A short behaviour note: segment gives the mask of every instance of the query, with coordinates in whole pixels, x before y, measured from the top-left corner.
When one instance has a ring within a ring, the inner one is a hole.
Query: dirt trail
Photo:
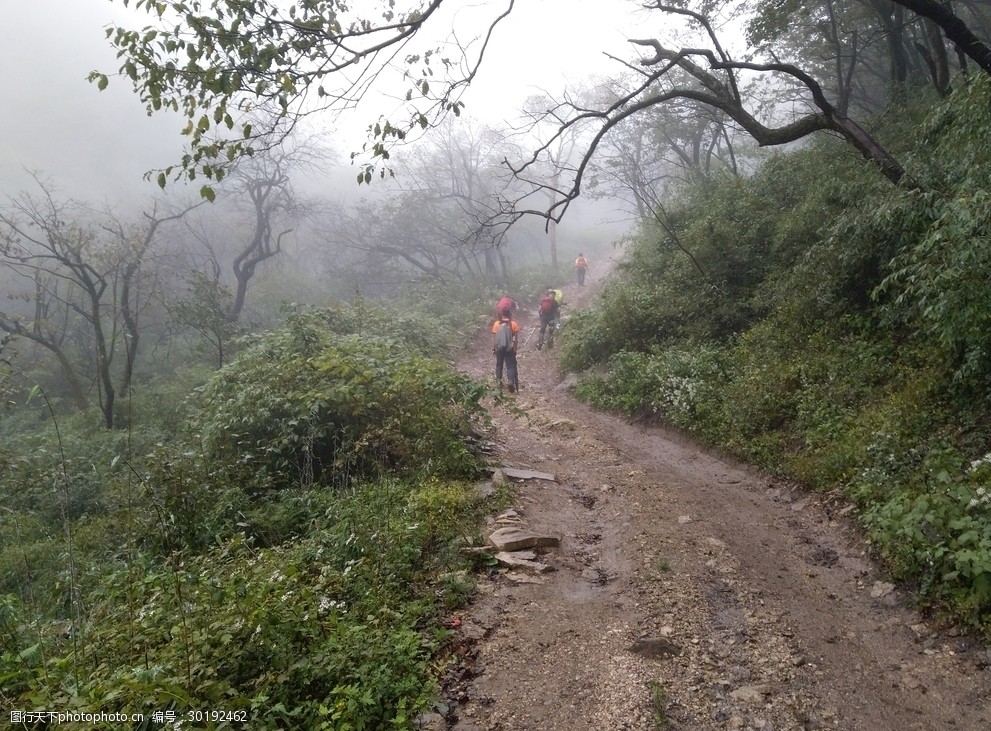
[[[527,417],[493,406],[500,463],[555,474],[556,482],[529,480],[519,485],[515,509],[528,529],[562,536],[560,547],[541,550],[540,559],[555,570],[536,577],[481,579],[479,597],[464,615],[461,630],[470,648],[448,720],[457,731],[564,731],[638,729],[832,729],[880,731],[991,729],[991,655],[961,635],[936,629],[903,604],[868,559],[846,508],[834,496],[812,495],[700,450],[676,435],[590,410],[561,388],[553,352],[535,350],[536,334],[520,356],[521,391],[516,401]],[[483,332],[458,367],[478,378],[492,378],[491,336]],[[597,290],[593,286],[565,288],[570,315],[589,303]],[[526,329],[537,321],[531,310],[520,319]]]

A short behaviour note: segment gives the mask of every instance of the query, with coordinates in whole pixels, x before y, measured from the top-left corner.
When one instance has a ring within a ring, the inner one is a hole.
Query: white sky
[[[544,91],[557,94],[566,86],[597,76],[618,72],[622,67],[605,57],[605,52],[626,59],[633,57],[628,39],[638,29],[633,25],[640,3],[629,0],[517,0],[513,13],[496,28],[486,60],[466,100],[469,112],[481,118],[493,118],[505,113],[510,100],[521,101],[527,97]],[[501,7],[507,3],[492,0],[478,5]],[[461,10],[456,15],[468,15],[468,10]]]
[[[114,78],[106,91],[100,92],[85,79],[90,70],[113,72],[119,65],[103,31],[107,24],[124,12],[120,3],[107,0],[21,0],[5,3],[0,33],[0,57],[7,72],[4,85],[4,110],[0,117],[0,200],[32,186],[24,170],[38,171],[64,193],[93,203],[112,202],[155,191],[155,184],[142,181],[144,171],[177,162],[181,153],[180,120],[159,114],[149,118],[127,82]],[[514,108],[528,96],[543,90],[558,92],[568,80],[577,82],[599,73],[607,74],[619,67],[603,58],[604,49],[626,59],[635,56],[626,40],[631,34],[650,35],[645,26],[631,28],[628,13],[639,5],[632,0],[518,0],[512,15],[498,27],[481,72],[464,100],[471,117],[488,121],[515,117]],[[505,0],[449,0],[447,7],[460,25],[472,26],[473,14],[483,12],[490,16],[506,5]],[[363,130],[382,110],[362,108],[353,128]],[[351,149],[338,150],[345,161]]]
[[[4,110],[0,117],[0,191],[4,199],[31,185],[23,170],[36,171],[52,179],[58,189],[96,204],[142,185],[141,173],[175,155],[182,147],[175,120],[149,118],[130,88],[120,83],[102,93],[85,79],[90,70],[117,68],[115,53],[104,38],[103,29],[120,7],[105,0],[33,0],[5,4],[0,32],[0,58],[5,69]]]

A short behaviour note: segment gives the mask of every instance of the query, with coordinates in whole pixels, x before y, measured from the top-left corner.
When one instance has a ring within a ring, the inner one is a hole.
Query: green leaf
[[[215,201],[216,194],[212,187],[207,185],[201,186],[200,193],[201,197],[202,197],[211,203]]]

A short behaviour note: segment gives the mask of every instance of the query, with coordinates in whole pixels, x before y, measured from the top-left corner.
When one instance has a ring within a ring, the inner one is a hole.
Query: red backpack
[[[557,303],[554,297],[550,295],[547,295],[541,299],[539,306],[540,313],[545,315],[550,314],[554,311]]]

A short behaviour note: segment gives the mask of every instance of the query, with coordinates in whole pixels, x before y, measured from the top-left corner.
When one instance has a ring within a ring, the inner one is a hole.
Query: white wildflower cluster
[[[982,479],[988,475],[988,467],[991,467],[991,451],[980,458],[972,461],[969,466],[968,473],[976,478],[972,477],[975,481],[984,482],[988,480]],[[991,490],[984,486],[978,486],[975,491],[975,496],[968,502],[968,509],[981,508],[985,510],[991,509]]]
[[[981,468],[982,466],[987,465],[991,465],[991,451],[982,457],[976,460],[973,460],[970,464],[969,472],[974,472]]]
[[[986,509],[991,508],[991,491],[984,487],[978,487],[975,492],[976,496],[968,502],[968,508],[982,507]]]
[[[700,384],[692,378],[672,375],[667,378],[663,390],[663,398],[667,410],[680,414],[690,414],[696,403]]]
[[[326,596],[322,596],[319,602],[318,608],[320,613],[323,614],[332,609],[344,612],[346,608],[344,601],[333,600]]]

